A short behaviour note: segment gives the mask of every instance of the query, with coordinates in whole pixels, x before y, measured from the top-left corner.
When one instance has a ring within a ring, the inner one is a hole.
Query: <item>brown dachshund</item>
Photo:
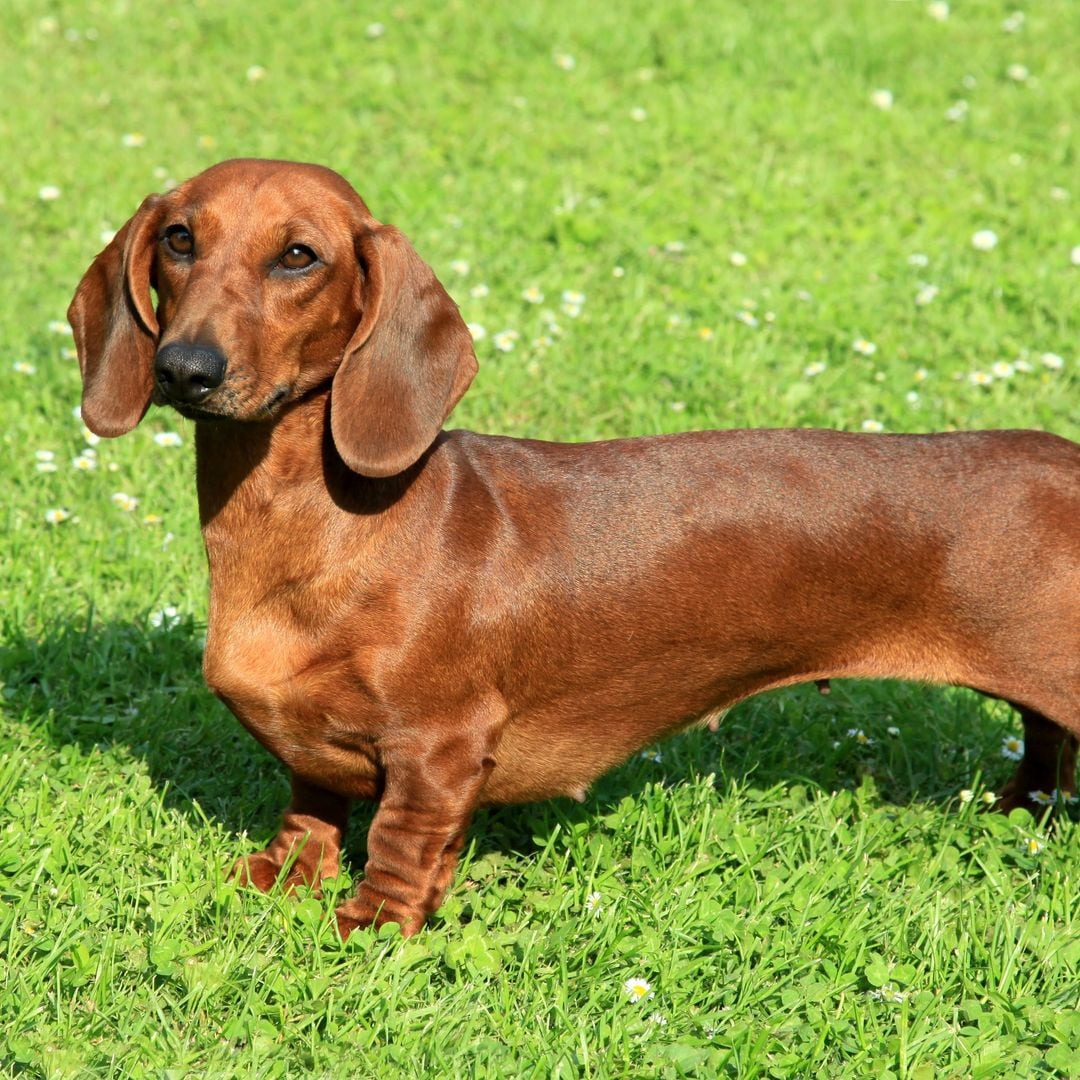
[[[766,689],[834,677],[891,677],[967,686],[1012,703],[1023,717],[1027,753],[1000,800],[1005,809],[1027,804],[1030,790],[1073,792],[1080,719],[1080,445],[1031,430],[899,436],[808,430],[724,431],[568,445],[440,430],[477,370],[472,342],[456,306],[398,229],[379,223],[341,176],[315,165],[243,159],[219,164],[163,196],[150,196],[86,272],[69,311],[84,381],[82,418],[95,433],[116,437],[135,427],[153,400],[195,420],[198,498],[212,584],[204,673],[211,688],[291,773],[292,798],[274,842],[237,864],[236,874],[261,889],[335,875],[351,800],[377,800],[363,882],[336,914],[341,932],[394,920],[410,935],[442,901],[475,807],[567,795],[582,799],[591,781],[638,749]]]

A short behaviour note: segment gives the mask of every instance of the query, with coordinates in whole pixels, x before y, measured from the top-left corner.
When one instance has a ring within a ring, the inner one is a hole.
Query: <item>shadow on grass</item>
[[[712,773],[721,793],[735,786],[764,789],[797,782],[822,791],[854,786],[871,775],[883,800],[898,803],[944,800],[970,784],[982,761],[994,762],[987,784],[999,784],[1008,772],[997,751],[1011,711],[967,691],[891,683],[834,683],[828,698],[805,686],[767,694],[738,705],[723,721],[717,734],[699,729],[671,739],[599,779],[583,806],[567,800],[484,811],[477,822],[480,846],[528,850],[557,823],[586,821],[651,783],[674,784]],[[56,626],[40,639],[9,629],[0,651],[4,714],[59,749],[73,745],[86,754],[105,748],[141,759],[168,807],[211,817],[236,834],[246,830],[257,840],[272,835],[289,792],[284,768],[251,738],[202,683],[202,631],[186,619],[167,627],[121,623]],[[358,867],[371,808],[358,808],[348,853]]]

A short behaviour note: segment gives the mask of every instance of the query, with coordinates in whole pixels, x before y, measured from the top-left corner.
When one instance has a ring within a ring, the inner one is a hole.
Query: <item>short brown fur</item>
[[[335,873],[351,800],[377,799],[364,881],[337,913],[341,933],[390,920],[414,934],[443,898],[476,806],[584,793],[591,780],[641,747],[767,688],[836,677],[895,677],[969,686],[1014,703],[1023,716],[1028,751],[999,802],[1003,810],[1028,804],[1030,790],[1073,792],[1080,716],[1080,446],[1045,433],[1010,431],[914,436],[858,435],[812,430],[728,431],[568,445],[440,431],[477,369],[470,338],[454,304],[399,231],[378,223],[344,179],[315,165],[229,160],[159,197],[151,197],[87,271],[70,309],[84,380],[84,421],[109,437],[134,428],[150,402],[171,403],[154,361],[168,345],[215,350],[226,363],[223,381],[197,403],[172,402],[196,421],[198,496],[212,582],[205,678],[250,732],[290,768],[293,794],[279,834],[266,850],[239,860],[236,874],[258,887],[311,883]],[[294,243],[314,250],[317,265],[286,274],[277,259]],[[176,257],[164,234],[180,225],[195,239],[192,257]]]

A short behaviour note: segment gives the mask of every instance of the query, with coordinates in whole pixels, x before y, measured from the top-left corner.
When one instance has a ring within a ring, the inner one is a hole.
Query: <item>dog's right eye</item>
[[[194,239],[187,227],[175,225],[166,230],[164,240],[169,249],[176,255],[185,256],[191,255],[194,250]]]

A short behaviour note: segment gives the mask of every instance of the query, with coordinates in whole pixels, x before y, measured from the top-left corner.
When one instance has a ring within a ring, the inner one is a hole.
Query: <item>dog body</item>
[[[374,221],[352,189],[328,170],[273,162],[225,162],[143,208],[89,270],[70,309],[84,375],[84,418],[103,435],[131,429],[154,396],[196,419],[197,487],[212,580],[205,677],[240,721],[291,770],[293,797],[276,840],[238,865],[238,874],[262,888],[334,875],[351,799],[378,799],[363,883],[337,913],[341,930],[393,920],[411,934],[443,898],[475,807],[564,795],[583,798],[589,782],[639,748],[766,688],[834,677],[896,677],[970,686],[1016,704],[1024,718],[1027,752],[1002,802],[1025,806],[1031,789],[1073,791],[1080,708],[1080,446],[1034,431],[888,437],[821,431],[724,431],[572,445],[439,431],[476,369],[470,341],[454,305],[399,233]]]

